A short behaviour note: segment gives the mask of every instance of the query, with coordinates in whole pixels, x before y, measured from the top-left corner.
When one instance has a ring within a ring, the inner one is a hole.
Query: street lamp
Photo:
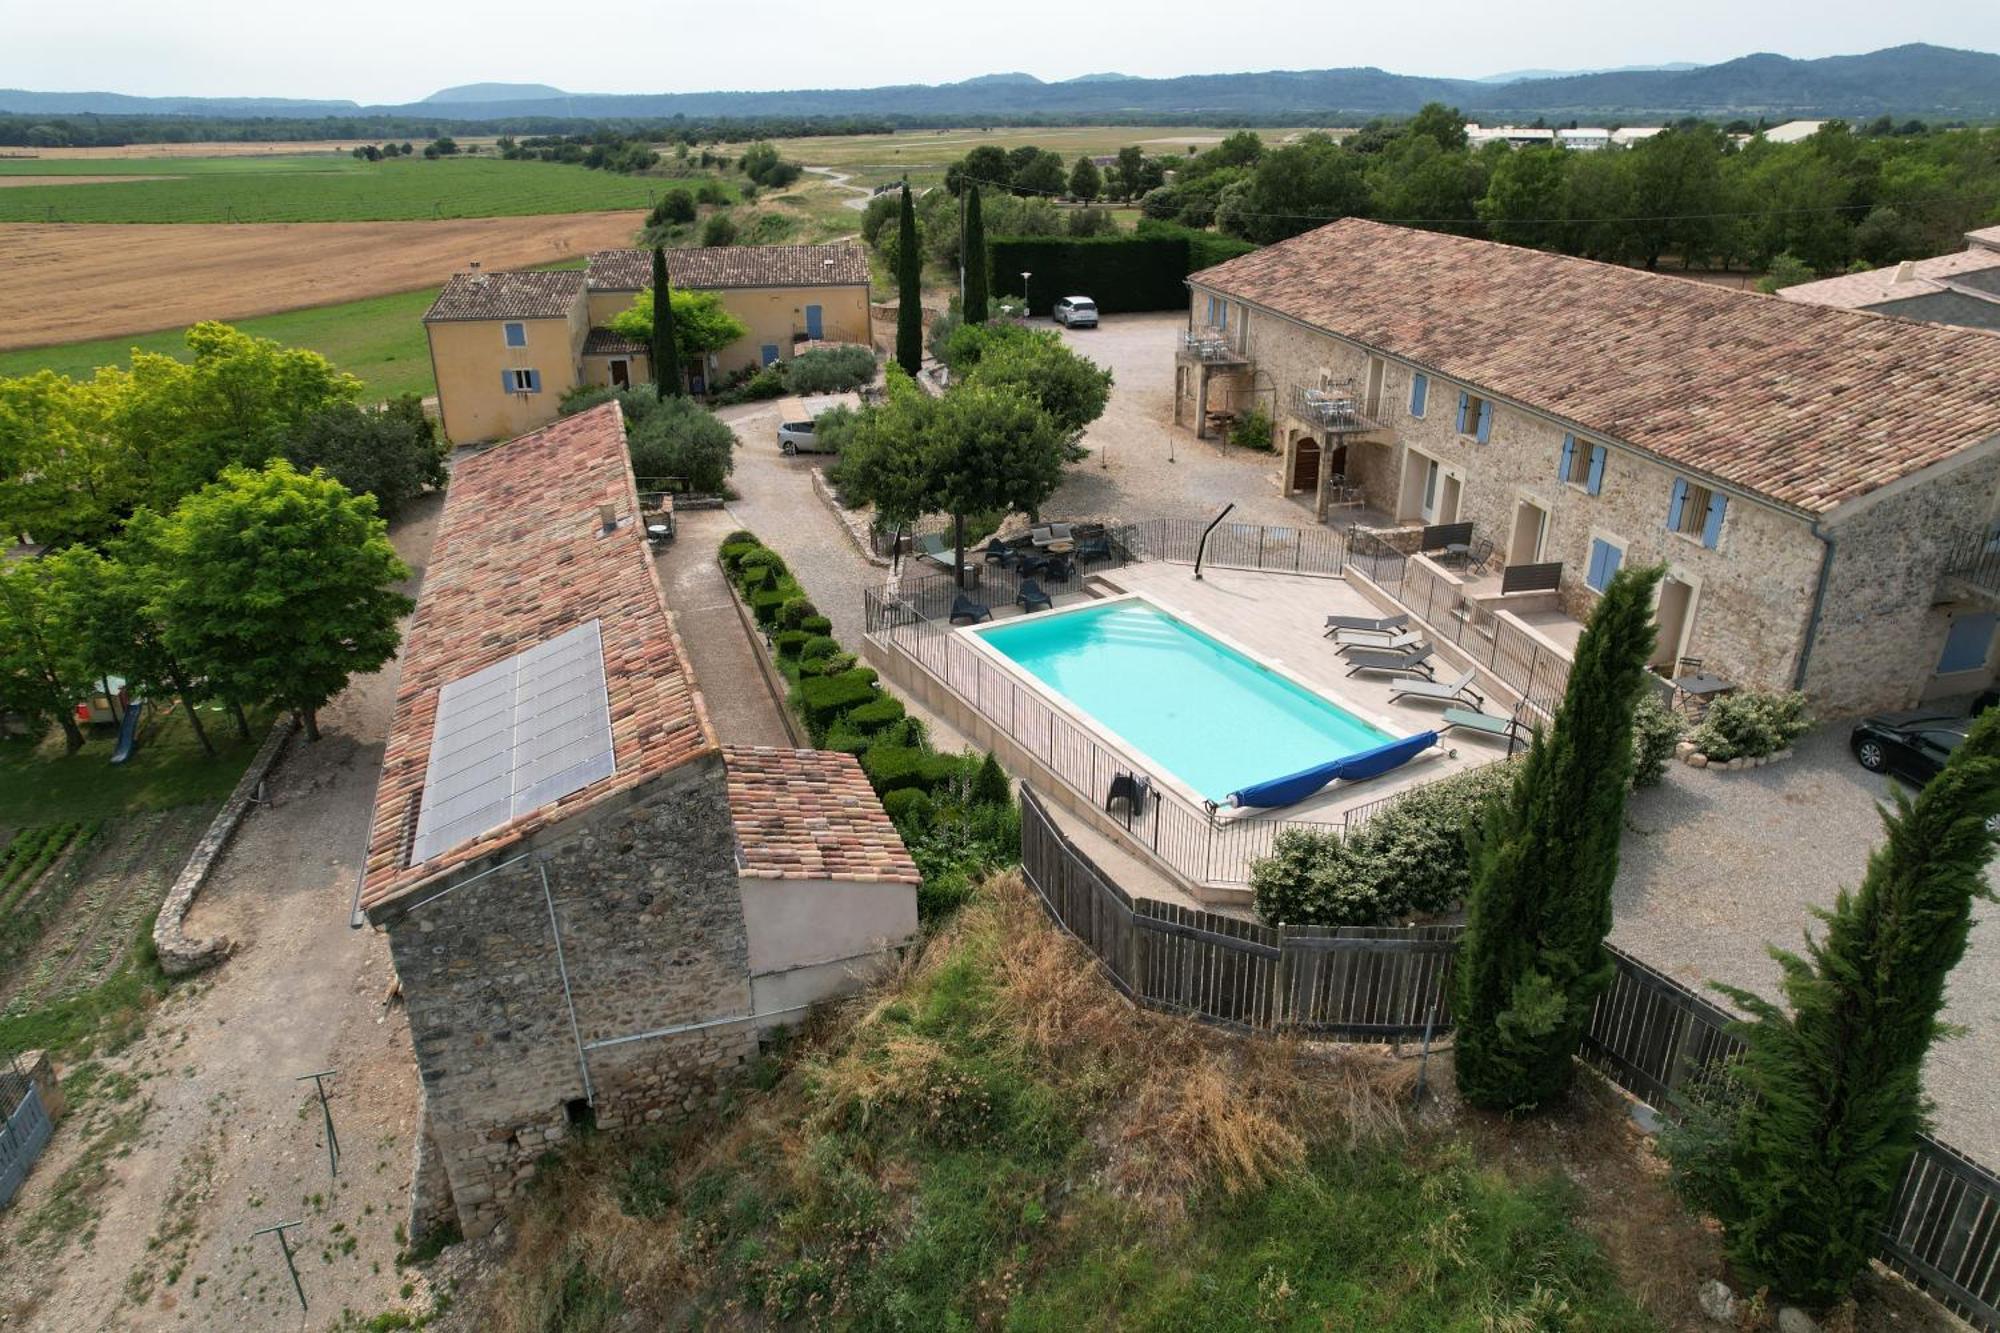
[[[1023,315],[1024,319],[1031,316],[1031,303],[1029,299],[1029,280],[1031,276],[1031,271],[1022,271],[1021,275],[1023,280]]]

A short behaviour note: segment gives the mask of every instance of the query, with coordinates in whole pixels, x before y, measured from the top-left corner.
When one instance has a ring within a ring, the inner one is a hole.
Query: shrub
[[[653,207],[647,216],[646,225],[650,227],[690,223],[696,219],[696,197],[687,189],[674,189],[666,192]]]
[[[857,658],[853,653],[838,651],[818,662],[819,673],[828,676],[840,675],[856,668]]]
[[[933,802],[928,793],[916,788],[902,788],[888,793],[882,799],[884,809],[899,828],[913,834],[923,831],[930,823],[933,813]]]
[[[821,748],[831,751],[850,754],[859,757],[865,753],[871,743],[869,738],[849,725],[849,718],[843,717],[835,721],[828,729],[821,743]]]
[[[1788,747],[1812,727],[1803,693],[1746,691],[1714,698],[1693,738],[1697,749],[1712,761],[1762,757]]]
[[[989,751],[982,760],[972,780],[971,797],[973,802],[982,804],[1011,803],[1013,797],[1011,785],[1007,776],[994,755]]]
[[[718,213],[706,219],[701,232],[701,244],[706,247],[719,247],[733,245],[738,238],[738,226],[727,214]]]
[[[628,444],[635,475],[642,478],[684,478],[691,490],[701,493],[719,493],[733,467],[734,432],[705,408],[684,397],[672,396],[647,409],[642,419],[628,421]],[[620,401],[648,396],[628,393]]]
[[[769,627],[774,624],[787,595],[783,590],[770,588],[752,593],[748,601],[758,625]]]
[[[749,542],[726,541],[718,550],[718,556],[727,570],[734,574],[740,573],[740,562],[742,557],[762,548],[754,540]]]
[[[800,656],[801,647],[812,637],[799,630],[781,630],[773,639],[774,646],[779,656],[786,658],[796,658]],[[782,623],[782,607],[780,613],[780,623]]]
[[[746,598],[766,589],[768,585],[775,581],[771,569],[763,566],[740,567],[740,584]]]
[[[810,350],[795,357],[784,369],[784,381],[791,392],[801,394],[844,392],[869,383],[877,372],[877,363],[872,350],[859,346],[843,346]]]
[[[1091,295],[1103,313],[1187,309],[1188,298],[1184,280],[1190,270],[1190,244],[1184,236],[1119,234],[1084,238],[1004,238],[989,241],[990,269],[1002,287],[1022,270],[1032,270],[1034,291],[1044,293],[1082,292]],[[1152,209],[1150,195],[1146,205],[1150,216]]]
[[[1268,452],[1273,451],[1273,420],[1262,408],[1253,408],[1232,427],[1229,438],[1231,443],[1242,448]]]
[[[775,366],[761,367],[738,383],[723,390],[716,398],[717,404],[730,405],[755,401],[764,401],[784,396],[787,392],[786,381],[783,371]]]
[[[1637,788],[1656,786],[1662,781],[1667,765],[1685,731],[1682,719],[1663,704],[1655,693],[1642,696],[1635,709],[1633,730],[1634,758],[1633,786]]]
[[[823,733],[833,720],[853,709],[878,697],[874,686],[875,672],[857,668],[834,676],[806,677],[801,679],[798,691],[799,702],[809,727]]]
[[[801,595],[788,600],[780,610],[779,624],[782,629],[797,630],[803,627],[802,622],[809,616],[816,616],[817,610],[810,600]]]
[[[830,636],[808,634],[799,655],[804,660],[809,662],[822,661],[832,657],[841,651],[838,641]]]
[[[765,569],[771,571],[773,576],[782,576],[788,573],[788,568],[780,555],[766,547],[761,547],[756,550],[745,554],[739,562],[740,567],[747,572],[753,569]]]
[[[1407,916],[1446,913],[1461,904],[1470,887],[1471,863],[1464,836],[1488,801],[1502,793],[1516,771],[1510,763],[1493,763],[1410,791],[1342,840],[1337,833],[1309,828],[1288,828],[1277,835],[1271,856],[1252,864],[1251,883],[1259,913],[1273,923],[1334,926],[1392,924]]]
[[[920,789],[934,796],[962,772],[963,764],[960,757],[939,754],[913,746],[891,744],[884,737],[876,739],[862,759],[863,769],[878,792],[884,793],[907,788]]]
[[[608,386],[579,384],[565,393],[558,403],[558,417],[565,417],[585,411],[611,400],[617,396],[617,391]]]
[[[737,529],[726,535],[721,541],[724,546],[739,544],[759,545],[757,537],[750,530]]]
[[[892,695],[883,694],[872,701],[862,704],[848,712],[843,721],[863,736],[871,736],[901,720],[905,715],[905,708],[901,701]]]
[[[812,635],[819,636],[829,635],[831,630],[831,620],[824,616],[815,614],[805,617],[796,627]]]

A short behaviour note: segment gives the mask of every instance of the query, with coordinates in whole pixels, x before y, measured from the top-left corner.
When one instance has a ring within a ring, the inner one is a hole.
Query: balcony
[[[1205,327],[1185,333],[1177,353],[1177,359],[1215,366],[1247,366],[1250,359],[1236,348],[1227,330],[1210,327]]]
[[[2000,608],[2000,535],[1990,528],[1964,538],[1945,554],[1935,600],[1942,602],[1974,601],[1990,607]]]
[[[1358,434],[1382,430],[1384,425],[1363,413],[1361,397],[1351,381],[1338,381],[1323,388],[1295,387],[1290,404],[1290,414],[1322,431],[1338,434]]]

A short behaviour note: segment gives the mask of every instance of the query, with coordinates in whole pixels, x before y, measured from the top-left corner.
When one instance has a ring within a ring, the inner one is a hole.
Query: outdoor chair
[[[1481,538],[1465,559],[1464,568],[1468,573],[1483,574],[1494,551],[1494,542],[1489,538]]]
[[[1105,811],[1110,812],[1114,803],[1122,799],[1127,803],[1128,818],[1142,818],[1146,811],[1147,802],[1151,792],[1151,781],[1146,775],[1120,771],[1113,776],[1105,802]]]
[[[1114,552],[1109,534],[1101,531],[1093,535],[1081,536],[1077,539],[1076,560],[1081,563],[1093,560],[1110,560],[1114,558]]]
[[[1409,681],[1392,687],[1390,701],[1396,702],[1407,696],[1453,704],[1469,699],[1475,709],[1483,708],[1483,696],[1471,686],[1475,672],[1468,667],[1457,679],[1445,682]]]
[[[1384,617],[1366,617],[1346,615],[1330,615],[1326,617],[1324,637],[1331,637],[1339,630],[1370,631],[1387,634],[1400,630],[1410,622],[1410,613],[1399,613]]]
[[[1516,744],[1528,742],[1529,737],[1523,734],[1525,729],[1517,718],[1502,718],[1476,711],[1450,708],[1442,715],[1445,730],[1461,729],[1507,741],[1510,756]]]
[[[986,563],[996,563],[1006,568],[1016,559],[1017,551],[996,535],[990,539],[983,552],[983,558]]]
[[[1431,664],[1434,649],[1426,643],[1416,651],[1405,653],[1366,648],[1354,648],[1348,654],[1350,665],[1346,675],[1351,677],[1362,671],[1376,672],[1398,676],[1420,676],[1427,680],[1434,679],[1434,669]]]
[[[1405,631],[1384,636],[1368,635],[1364,636],[1351,631],[1343,631],[1336,635],[1337,652],[1346,656],[1356,649],[1365,648],[1402,653],[1412,651],[1423,643],[1423,634],[1417,631]]]
[[[1026,578],[1021,583],[1015,599],[1025,612],[1031,612],[1037,608],[1052,609],[1053,604],[1050,596],[1034,578]]]
[[[961,591],[955,594],[948,621],[953,624],[964,623],[977,623],[993,619],[990,608]]]

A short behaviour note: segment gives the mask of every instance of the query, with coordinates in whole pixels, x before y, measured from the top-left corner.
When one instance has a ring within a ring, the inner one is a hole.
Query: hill
[[[481,82],[440,89],[421,100],[423,105],[505,101],[533,101],[567,97],[571,94],[549,85],[534,83]]]
[[[536,84],[532,98],[511,90],[519,85],[471,84],[414,104],[357,108],[351,103],[285,103],[272,99],[131,98],[116,94],[0,91],[0,110],[39,114],[156,114],[263,115],[295,113],[435,116],[445,106],[453,118],[469,122],[550,116],[559,95],[562,116],[578,119],[805,117],[888,117],[917,122],[1018,119],[1079,123],[1324,123],[1412,113],[1428,101],[1444,101],[1475,118],[1640,120],[1692,115],[1720,118],[1905,115],[1937,119],[2000,119],[2000,55],[1916,44],[1859,55],[1803,60],[1761,53],[1705,67],[1623,70],[1493,82],[1402,75],[1371,67],[1199,75],[1157,79],[1095,77],[1047,83],[1025,73],[999,73],[942,85],[657,94],[561,94]]]

